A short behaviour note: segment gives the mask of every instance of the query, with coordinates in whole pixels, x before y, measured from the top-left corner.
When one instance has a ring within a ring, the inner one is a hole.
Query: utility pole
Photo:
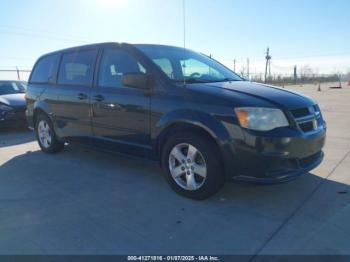
[[[294,83],[296,86],[297,82],[297,67],[295,64],[294,69]]]
[[[233,60],[234,64],[234,72],[236,72],[236,59]]]
[[[265,56],[266,60],[265,75],[265,83],[267,83],[267,78],[268,66],[269,68],[269,73],[271,76],[271,72],[270,61],[272,57],[270,56],[270,52],[269,48],[267,48],[266,57]]]
[[[249,81],[250,79],[250,62],[248,57],[247,59],[247,77]]]
[[[18,67],[16,65],[17,77],[19,81],[20,79],[20,75]]]

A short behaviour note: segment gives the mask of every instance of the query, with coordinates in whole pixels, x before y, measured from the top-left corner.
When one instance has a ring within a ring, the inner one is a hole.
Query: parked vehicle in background
[[[30,77],[27,94],[27,116],[29,125],[34,128],[41,149],[49,154],[63,150],[65,141],[85,143],[107,151],[119,152],[158,160],[164,169],[166,179],[175,191],[190,198],[203,199],[212,195],[220,189],[226,180],[236,180],[263,183],[273,183],[287,181],[310,171],[321,163],[326,134],[326,126],[317,103],[308,97],[275,87],[246,81],[213,59],[192,51],[181,48],[157,45],[135,45],[111,43],[106,43],[66,49],[45,55],[38,60]]]
[[[26,106],[25,94],[27,82],[22,81],[0,80],[0,128],[9,127],[23,127],[27,125],[25,114]]]

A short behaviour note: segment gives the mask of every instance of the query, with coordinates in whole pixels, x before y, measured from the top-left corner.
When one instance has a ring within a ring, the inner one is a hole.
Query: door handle
[[[88,99],[88,96],[86,94],[80,93],[79,93],[77,97],[78,97],[79,100],[84,100]]]
[[[104,101],[105,98],[101,95],[96,95],[95,97],[94,95],[94,100],[98,102],[100,102]]]

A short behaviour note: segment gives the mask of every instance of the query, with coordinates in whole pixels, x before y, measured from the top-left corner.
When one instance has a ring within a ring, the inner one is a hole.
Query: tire
[[[59,141],[54,131],[53,125],[50,119],[47,115],[43,114],[41,114],[37,116],[35,126],[35,132],[38,143],[42,151],[46,153],[56,153],[62,151],[64,147],[64,142]]]
[[[163,169],[164,169],[167,181],[173,190],[179,194],[192,199],[203,200],[213,195],[220,190],[224,183],[223,165],[221,159],[221,155],[216,144],[205,136],[204,135],[187,132],[181,132],[173,135],[165,144],[162,149],[161,161]],[[186,163],[182,162],[185,158]]]

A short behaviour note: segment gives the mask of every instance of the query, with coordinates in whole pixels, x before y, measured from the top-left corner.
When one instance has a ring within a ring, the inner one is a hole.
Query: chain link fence
[[[291,85],[317,84],[324,83],[339,83],[339,84],[350,81],[350,74],[343,75],[341,74],[308,74],[296,76],[288,74],[274,74],[267,76],[266,80],[265,82],[265,77],[263,73],[259,73],[257,74],[251,74],[248,76],[244,75],[243,77],[250,80],[254,82],[266,83],[280,86]]]

